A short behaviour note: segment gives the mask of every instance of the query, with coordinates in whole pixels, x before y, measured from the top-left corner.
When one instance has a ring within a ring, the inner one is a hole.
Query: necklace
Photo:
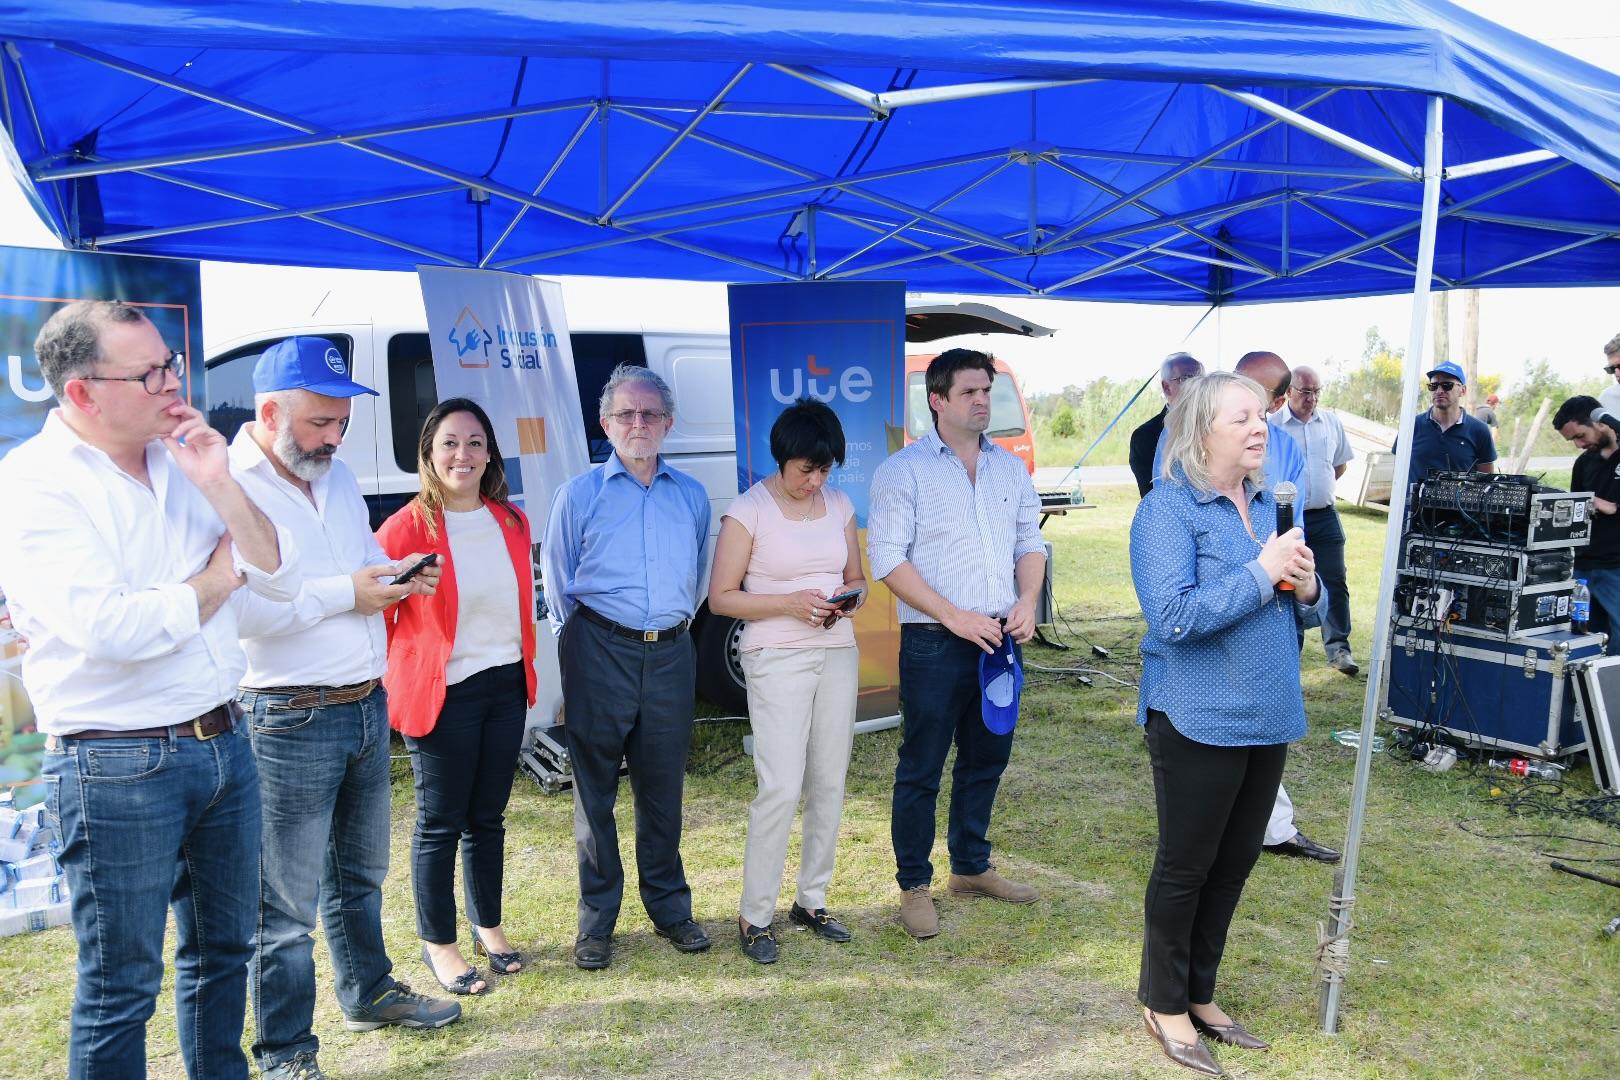
[[[786,516],[796,515],[798,520],[802,522],[808,522],[814,510],[815,502],[815,494],[811,495],[807,509],[801,514],[794,506],[794,502],[784,493],[772,487],[772,494],[785,509]]]

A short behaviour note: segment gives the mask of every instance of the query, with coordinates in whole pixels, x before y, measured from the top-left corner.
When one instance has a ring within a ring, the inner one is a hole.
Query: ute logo
[[[818,365],[816,354],[807,354],[802,371],[798,366],[790,369],[773,368],[770,373],[770,393],[779,404],[789,405],[806,396],[828,404],[839,397],[854,404],[870,399],[874,380],[871,371],[863,366],[851,365],[843,369],[835,379],[832,365]]]
[[[53,393],[47,383],[38,388],[31,388],[26,385],[22,369],[22,356],[10,353],[7,358],[8,378],[11,391],[21,400],[31,403],[43,402],[52,399]]]

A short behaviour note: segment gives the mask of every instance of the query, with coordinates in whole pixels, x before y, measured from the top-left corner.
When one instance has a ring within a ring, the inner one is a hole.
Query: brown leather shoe
[[[1164,1052],[1173,1062],[1206,1075],[1217,1076],[1225,1075],[1224,1071],[1200,1038],[1192,1043],[1184,1043],[1170,1038],[1165,1034],[1154,1013],[1150,1011],[1144,1015],[1144,1023],[1148,1032],[1158,1043]]]
[[[931,897],[930,886],[924,885],[907,889],[902,892],[900,915],[903,926],[910,935],[918,939],[931,938],[939,933],[938,915]]]
[[[1234,1022],[1226,1025],[1219,1025],[1206,1022],[1189,1010],[1189,1016],[1195,1029],[1204,1035],[1212,1038],[1220,1043],[1246,1049],[1259,1050],[1270,1050],[1269,1044],[1255,1036],[1241,1025]]]
[[[986,897],[1012,903],[1029,903],[1038,900],[1038,893],[1033,887],[1004,879],[992,866],[982,874],[964,876],[952,874],[949,878],[947,885],[950,893],[957,896]]]

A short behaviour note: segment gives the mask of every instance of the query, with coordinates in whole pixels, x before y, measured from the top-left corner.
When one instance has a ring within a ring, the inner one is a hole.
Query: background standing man
[[[1610,634],[1605,651],[1610,655],[1620,654],[1620,638],[1615,625],[1620,613],[1620,514],[1620,459],[1615,456],[1620,447],[1620,421],[1603,409],[1598,399],[1583,395],[1567,399],[1555,412],[1552,423],[1562,436],[1582,450],[1572,468],[1571,491],[1593,491],[1595,511],[1589,544],[1575,549],[1575,575],[1586,579],[1591,599],[1590,631]]]
[[[1620,416],[1620,333],[1604,344],[1604,371],[1612,377],[1613,381],[1603,389],[1599,396],[1600,403],[1610,413]]]
[[[71,1078],[145,1078],[145,1029],[163,978],[165,922],[172,905],[177,931],[175,987],[180,1049],[189,1077],[240,1078],[248,1074],[241,1045],[250,944],[258,912],[256,883],[261,815],[258,775],[245,733],[227,704],[247,664],[238,641],[236,591],[243,583],[271,600],[291,600],[299,581],[291,549],[231,475],[226,440],[179,396],[185,363],[139,310],[118,302],[78,301],[55,313],[35,340],[37,360],[58,402],[41,431],[0,460],[0,577],[16,627],[29,641],[22,677],[47,740],[44,764],[51,812],[58,818],[78,956],[66,1074]]]
[[[1489,427],[1462,409],[1462,401],[1467,391],[1461,366],[1447,360],[1427,373],[1432,399],[1431,407],[1414,418],[1413,443],[1407,484],[1424,479],[1434,470],[1493,472],[1497,453]]]
[[[1129,465],[1138,485],[1139,497],[1144,497],[1152,488],[1154,481],[1152,467],[1163,431],[1169,405],[1174,401],[1184,383],[1205,373],[1202,364],[1188,353],[1178,352],[1170,355],[1161,364],[1160,383],[1165,405],[1158,414],[1133,430],[1129,442]]]
[[[1001,644],[1004,634],[1021,644],[1034,634],[1034,606],[1044,581],[1045,549],[1037,525],[1039,504],[1029,475],[1017,458],[986,439],[994,365],[988,354],[953,348],[930,362],[924,379],[936,429],[884,461],[875,472],[870,492],[869,557],[873,578],[885,581],[901,602],[900,696],[904,721],[892,802],[891,833],[897,861],[903,926],[916,938],[936,936],[939,920],[930,894],[937,797],[945,759],[954,741],[956,752],[947,839],[952,872],[947,885],[953,894],[1025,903],[1038,899],[1034,888],[1002,878],[990,862],[989,823],[999,780],[1009,760],[1013,735],[990,733],[982,719],[979,657]]]
[[[692,915],[691,895],[679,851],[684,775],[692,728],[696,668],[689,627],[698,602],[710,521],[707,493],[699,481],[667,465],[658,452],[674,421],[674,397],[662,379],[646,368],[621,364],[606,381],[600,402],[599,417],[614,450],[608,460],[565,484],[554,497],[543,549],[545,591],[553,629],[558,635],[568,745],[574,774],[575,826],[581,894],[575,962],[582,969],[606,968],[624,890],[614,813],[620,761],[627,759],[634,798],[640,897],[659,934],[684,953],[705,950],[711,941]]]
[[[253,988],[256,1036],[252,1051],[266,1080],[319,1080],[318,1041],[312,1030],[316,994],[313,933],[319,906],[333,968],[335,991],[349,1030],[369,1030],[389,1024],[420,1028],[438,1028],[460,1017],[460,1005],[417,995],[392,977],[381,926],[382,888],[388,867],[391,814],[387,698],[380,681],[386,667],[386,636],[382,611],[413,591],[430,595],[441,571],[432,566],[404,586],[384,583],[421,556],[390,563],[370,529],[369,513],[352,471],[334,456],[347,430],[352,396],[377,393],[350,380],[340,351],[324,338],[298,336],[266,349],[254,369],[256,420],[241,427],[230,448],[233,473],[255,502],[299,547],[304,580],[295,604],[249,604],[240,625],[249,666],[237,701],[248,717],[263,799],[263,836]]]
[[[1348,676],[1359,671],[1350,647],[1351,615],[1345,563],[1345,537],[1335,506],[1335,484],[1354,456],[1340,420],[1319,408],[1322,383],[1319,373],[1309,366],[1294,367],[1286,404],[1269,418],[1273,426],[1291,437],[1302,452],[1306,462],[1299,486],[1298,506],[1303,507],[1305,531],[1328,597],[1321,630],[1328,664]]]

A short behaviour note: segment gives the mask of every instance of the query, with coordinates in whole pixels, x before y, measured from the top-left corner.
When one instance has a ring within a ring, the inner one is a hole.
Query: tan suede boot
[[[948,890],[952,895],[972,897],[987,897],[1011,903],[1029,903],[1038,900],[1038,893],[1033,887],[1007,880],[997,873],[993,866],[983,873],[969,876],[951,875],[948,880]]]
[[[939,923],[936,909],[932,900],[929,886],[925,885],[903,890],[901,902],[901,921],[907,932],[917,939],[931,938],[939,933]]]

